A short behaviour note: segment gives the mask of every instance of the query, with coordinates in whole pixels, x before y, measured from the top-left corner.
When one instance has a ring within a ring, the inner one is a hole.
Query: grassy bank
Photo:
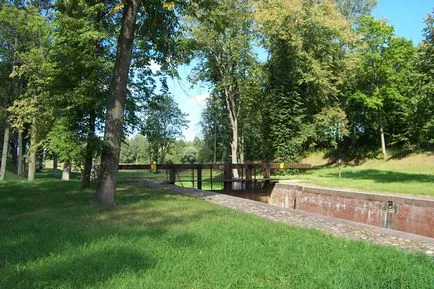
[[[67,183],[52,179],[40,179],[33,183],[11,181],[0,184],[0,215],[2,227],[2,235],[0,239],[0,288],[188,288],[434,288],[434,261],[427,256],[404,253],[394,248],[376,246],[363,242],[349,241],[332,237],[315,230],[298,229],[220,207],[203,201],[177,195],[167,192],[121,182],[118,192],[119,209],[112,211],[97,211],[91,208],[90,203],[92,192],[78,189],[77,180]]]
[[[356,189],[370,191],[430,196],[434,196],[434,154],[415,154],[400,158],[392,158],[386,161],[377,159],[366,160],[358,165],[352,163],[341,165],[341,178],[339,178],[339,169],[336,165],[309,170],[301,174],[284,176],[283,178],[298,180],[304,183],[328,187]],[[316,153],[303,160],[303,162],[318,166],[325,165],[329,160],[324,158],[324,154]]]

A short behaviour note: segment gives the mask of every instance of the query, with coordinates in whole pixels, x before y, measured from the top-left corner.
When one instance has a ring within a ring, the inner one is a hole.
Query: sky
[[[415,45],[419,44],[422,39],[422,30],[424,26],[423,18],[434,9],[434,0],[378,0],[378,3],[372,14],[376,19],[386,19],[388,23],[394,26],[396,35],[412,40]],[[184,113],[188,114],[189,128],[183,131],[185,140],[193,140],[196,136],[200,136],[200,123],[201,112],[205,106],[205,102],[209,94],[210,90],[207,85],[203,84],[194,86],[187,78],[191,72],[191,66],[184,66],[179,67],[180,79],[170,79],[168,82],[169,88],[180,108]]]

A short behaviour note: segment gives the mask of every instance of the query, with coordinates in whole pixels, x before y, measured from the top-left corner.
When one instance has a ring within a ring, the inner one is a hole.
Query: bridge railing
[[[309,164],[289,163],[257,162],[248,162],[240,164],[234,164],[228,162],[224,163],[192,164],[119,164],[119,170],[166,170],[167,181],[173,184],[185,181],[186,174],[182,174],[182,178],[179,172],[191,170],[191,175],[186,177],[192,182],[192,186],[203,190],[204,176],[204,171],[207,170],[208,176],[205,178],[208,184],[207,189],[214,190],[221,185],[216,187],[216,182],[223,182],[223,193],[230,193],[234,190],[251,190],[259,186],[265,186],[273,182],[279,181],[271,178],[271,172],[277,170],[291,170],[289,169],[305,170],[313,167]],[[234,171],[239,176],[235,177]]]

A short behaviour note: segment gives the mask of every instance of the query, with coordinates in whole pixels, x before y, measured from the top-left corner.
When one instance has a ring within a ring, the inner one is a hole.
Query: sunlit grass
[[[283,178],[297,180],[303,183],[328,187],[355,189],[367,191],[396,193],[403,194],[419,195],[434,196],[434,175],[426,174],[420,174],[408,172],[405,173],[391,170],[380,170],[346,167],[341,169],[341,179],[339,177],[337,168],[331,168],[317,169],[308,171],[304,174],[286,176]]]
[[[412,155],[399,159],[390,159],[386,161],[377,159],[366,160],[359,165],[343,165],[341,168],[341,178],[339,178],[339,166],[313,169],[297,175],[287,175],[281,178],[298,180],[304,183],[329,187],[355,189],[368,191],[383,192],[418,195],[434,196],[434,156],[431,154],[420,154],[416,155]],[[306,161],[317,162],[312,165],[320,163],[319,155],[313,157],[307,158]]]
[[[394,248],[376,246],[363,242],[349,241],[332,237],[315,230],[298,229],[220,207],[206,202],[135,184],[128,184],[121,179],[118,193],[119,209],[107,211],[91,209],[92,190],[80,190],[78,181],[64,182],[55,179],[41,178],[33,183],[11,181],[0,184],[0,220],[2,227],[0,242],[0,288],[177,288],[434,288],[434,260],[424,255],[407,254]]]

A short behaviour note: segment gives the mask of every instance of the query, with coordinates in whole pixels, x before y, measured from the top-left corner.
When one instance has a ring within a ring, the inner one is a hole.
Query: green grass
[[[346,165],[341,168],[341,178],[339,178],[338,171],[338,167],[319,168],[310,170],[298,175],[282,176],[279,178],[299,180],[304,183],[328,187],[355,189],[367,191],[384,192],[418,195],[434,196],[434,157],[432,154],[411,155],[401,159],[377,160],[368,160],[357,166]],[[311,157],[305,161],[313,164],[321,163],[317,155],[316,158]]]
[[[285,176],[284,179],[293,179],[301,181],[303,183],[327,187],[340,188],[356,189],[365,191],[384,192],[417,195],[434,196],[434,175],[426,174],[421,174],[396,170],[384,170],[343,167],[341,173],[341,178],[338,177],[338,168],[313,169],[308,171],[303,174],[297,175]]]
[[[33,183],[10,181],[0,184],[0,218],[1,226],[0,249],[0,288],[102,288],[106,289],[135,288],[418,288],[434,288],[434,260],[422,254],[408,254],[391,247],[384,247],[332,237],[315,230],[298,229],[227,209],[202,201],[121,181],[118,192],[119,209],[110,211],[94,210],[90,205],[92,191],[79,189],[78,181],[64,182],[48,178],[40,178]]]

